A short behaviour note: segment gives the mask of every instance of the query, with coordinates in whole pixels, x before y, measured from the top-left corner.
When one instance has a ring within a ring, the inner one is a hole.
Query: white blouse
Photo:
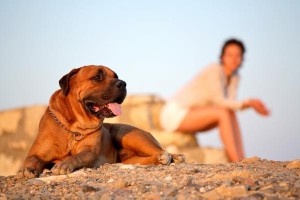
[[[237,110],[242,108],[243,102],[236,100],[236,94],[237,88],[239,81],[239,75],[237,74],[232,75],[228,84],[227,79],[222,65],[218,64],[214,64],[207,67],[199,73],[191,80],[178,91],[164,106],[161,111],[160,118],[161,125],[165,130],[170,131],[175,131],[179,126],[191,107],[196,106],[207,106],[212,105],[223,106],[233,110]]]
[[[207,67],[199,73],[191,80],[178,91],[170,100],[175,102],[179,104],[180,106],[189,108],[193,106],[199,106],[212,105],[223,106],[235,110],[242,108],[242,102],[236,100],[236,93],[239,81],[239,75],[237,74],[232,75],[229,83],[227,83],[227,79],[224,71],[222,66],[218,64],[214,64]]]

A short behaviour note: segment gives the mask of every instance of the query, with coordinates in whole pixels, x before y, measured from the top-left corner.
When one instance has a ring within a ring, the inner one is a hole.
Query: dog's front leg
[[[22,177],[33,178],[38,177],[40,173],[42,173],[44,167],[46,163],[46,162],[41,159],[36,155],[29,155],[25,160],[24,164],[24,168],[19,171],[17,175],[18,177]]]
[[[92,167],[94,162],[95,162],[96,157],[97,157],[95,153],[94,153],[90,150],[86,150],[84,151],[79,153],[66,158],[66,159],[62,161],[57,163],[51,170],[53,174],[58,175],[67,174],[72,172],[78,169],[86,167]]]

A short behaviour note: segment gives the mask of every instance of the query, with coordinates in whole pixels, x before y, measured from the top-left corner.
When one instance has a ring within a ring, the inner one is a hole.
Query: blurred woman
[[[217,127],[219,128],[220,135],[230,162],[235,162],[239,161],[245,157],[239,125],[235,111],[251,108],[260,114],[265,116],[269,115],[269,111],[260,99],[249,99],[241,101],[236,100],[236,94],[239,81],[239,76],[238,71],[242,64],[245,51],[245,47],[241,41],[234,39],[230,39],[225,42],[221,51],[220,59],[220,63],[210,65],[203,70],[177,92],[166,104],[162,110],[161,115],[161,123],[164,129],[168,131],[175,131],[195,133],[205,131]]]

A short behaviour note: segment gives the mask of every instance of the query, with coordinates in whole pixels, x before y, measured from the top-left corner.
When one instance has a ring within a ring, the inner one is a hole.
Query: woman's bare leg
[[[240,155],[239,146],[238,138],[236,138],[237,134],[235,132],[235,128],[231,111],[225,108],[219,107],[193,107],[189,112],[177,130],[185,132],[196,132],[208,130],[214,127],[219,126],[221,138],[222,140],[229,158],[229,161],[236,162],[241,159]]]
[[[240,159],[244,159],[245,157],[245,155],[243,145],[242,138],[239,125],[238,122],[235,112],[230,111],[232,112],[230,113],[232,118],[233,126],[235,135],[237,142],[239,154]]]

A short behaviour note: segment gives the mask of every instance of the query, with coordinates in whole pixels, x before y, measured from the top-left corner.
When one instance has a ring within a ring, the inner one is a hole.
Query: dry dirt
[[[45,171],[39,179],[19,179],[13,176],[0,177],[0,199],[104,199],[209,199],[300,199],[300,160],[282,162],[266,160],[255,157],[244,160],[238,163],[214,164],[205,164],[191,163],[173,164],[166,166],[147,165],[147,166],[138,165],[106,164],[96,169],[82,169],[68,175],[52,176],[50,172]]]

